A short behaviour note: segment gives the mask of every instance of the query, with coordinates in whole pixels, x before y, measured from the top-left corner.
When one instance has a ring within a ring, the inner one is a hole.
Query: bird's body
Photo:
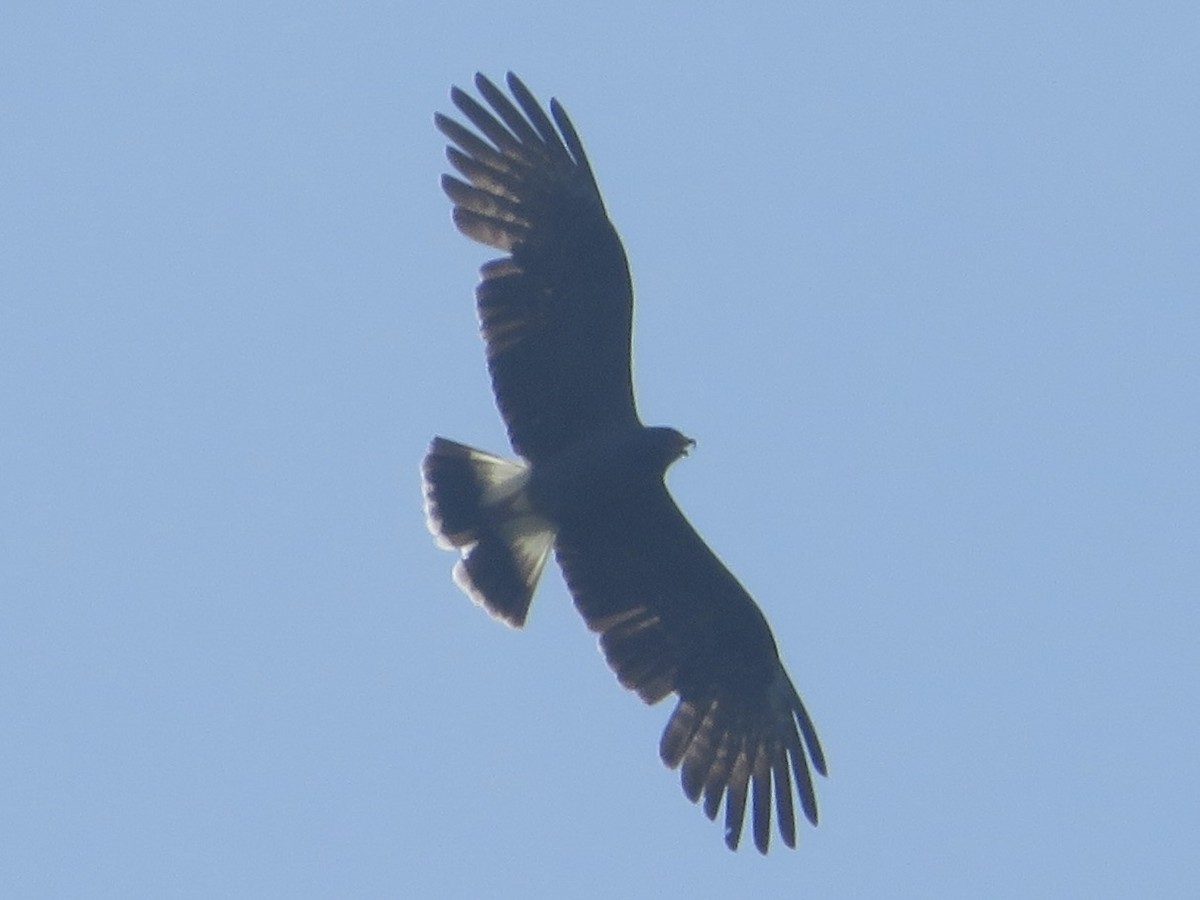
[[[575,602],[622,684],[652,704],[675,692],[680,699],[659,745],[664,763],[681,767],[684,792],[713,818],[724,802],[727,845],[737,848],[748,798],[756,847],[767,852],[772,804],[784,843],[795,846],[793,788],[808,819],[817,822],[809,765],[824,774],[824,758],[811,721],[784,669],[767,622],[750,596],[693,529],[666,490],[664,472],[694,443],[673,428],[645,427],[636,411],[631,374],[632,288],[623,248],[606,212],[580,140],[562,108],[552,100],[550,119],[524,85],[510,73],[508,84],[517,105],[482,75],[475,82],[491,111],[455,88],[453,101],[487,140],[440,114],[435,122],[453,143],[448,159],[467,180],[443,177],[460,231],[509,254],[484,265],[477,298],[493,389],[518,459],[508,459],[436,437],[422,466],[428,523],[442,545],[461,551],[454,579],[479,605],[514,627],[523,626],[544,562],[553,548]]]
[[[561,528],[594,521],[638,485],[648,488],[661,481],[668,467],[688,451],[692,441],[673,429],[634,424],[613,426],[600,431],[588,440],[569,447],[554,457],[534,465],[528,491],[536,507]]]

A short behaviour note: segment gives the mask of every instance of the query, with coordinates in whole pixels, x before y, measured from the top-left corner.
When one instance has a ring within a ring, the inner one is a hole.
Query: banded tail
[[[530,474],[527,463],[491,454],[436,436],[422,464],[427,525],[441,547],[460,550],[461,556],[453,571],[454,582],[493,616],[516,628],[524,624],[534,591],[555,537],[553,526],[533,511],[524,490]]]

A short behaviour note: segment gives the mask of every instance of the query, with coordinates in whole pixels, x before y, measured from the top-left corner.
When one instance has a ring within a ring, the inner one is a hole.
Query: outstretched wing
[[[443,115],[435,116],[437,126],[455,146],[446,148],[450,163],[466,180],[445,174],[441,184],[455,205],[452,218],[467,236],[510,254],[485,264],[477,293],[478,309],[495,396],[515,451],[534,461],[551,456],[593,430],[614,422],[637,420],[630,373],[632,290],[624,250],[607,214],[580,139],[562,107],[552,99],[549,118],[523,83],[510,73],[507,83],[517,105],[489,80],[478,74],[474,83],[492,111],[455,87],[451,99],[484,138]]]
[[[724,799],[726,844],[733,849],[739,843],[748,794],[751,800],[753,835],[758,850],[767,852],[773,799],[780,834],[789,848],[795,845],[793,790],[806,817],[815,825],[818,814],[808,765],[825,775],[825,760],[812,723],[781,662],[769,626],[751,597],[694,530],[660,482],[650,489],[610,498],[608,514],[562,524],[555,548],[569,588],[590,629],[601,633],[600,645],[622,684],[653,704],[674,691],[680,700],[663,734],[660,753],[668,767],[680,766],[684,792],[694,803],[703,796],[705,813],[713,820]]]

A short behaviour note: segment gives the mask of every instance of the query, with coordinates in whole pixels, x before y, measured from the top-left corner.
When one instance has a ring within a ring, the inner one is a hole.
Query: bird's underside
[[[461,232],[506,254],[484,265],[476,298],[493,390],[518,459],[505,458],[436,437],[422,465],[427,520],[440,545],[460,551],[454,581],[490,613],[516,628],[523,625],[543,565],[553,549],[575,602],[621,683],[652,704],[673,693],[679,700],[662,736],[659,753],[667,766],[680,768],[684,793],[714,819],[723,805],[726,843],[736,849],[749,803],[754,843],[762,853],[768,851],[772,811],[784,844],[795,846],[795,799],[813,825],[818,816],[809,767],[825,775],[825,760],[813,725],[780,660],[769,626],[751,597],[694,530],[664,487],[665,470],[693,443],[674,429],[645,427],[637,414],[630,372],[632,289],[621,241],[609,220],[581,143],[563,108],[551,100],[548,115],[524,85],[510,73],[509,96],[481,75],[475,81],[486,106],[455,88],[451,99],[475,130],[438,114],[436,124],[452,143],[447,156],[459,175],[442,178]]]

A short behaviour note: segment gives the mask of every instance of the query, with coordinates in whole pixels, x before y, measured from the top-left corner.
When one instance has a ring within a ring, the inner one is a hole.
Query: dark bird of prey
[[[666,489],[664,472],[695,443],[672,428],[644,426],[637,412],[631,378],[632,285],[622,244],[609,219],[580,138],[562,106],[552,99],[548,114],[522,82],[509,73],[510,97],[480,74],[474,83],[489,109],[456,87],[450,97],[474,130],[439,114],[434,122],[451,143],[447,159],[462,178],[445,174],[441,184],[453,204],[453,221],[463,234],[506,254],[483,265],[476,297],[494,395],[517,459],[502,457],[436,437],[422,465],[427,523],[442,546],[460,551],[453,579],[475,602],[512,627],[523,626],[543,565],[553,547],[570,593],[621,684],[652,705],[674,692],[679,700],[661,738],[660,757],[671,768],[680,767],[683,792],[713,820],[724,802],[725,843],[737,849],[749,794],[754,842],[760,853],[768,851],[772,805],[784,844],[795,847],[794,796],[813,825],[818,815],[809,767],[824,775],[827,766],[812,722],[783,666],[769,626],[755,602],[691,526]]]

